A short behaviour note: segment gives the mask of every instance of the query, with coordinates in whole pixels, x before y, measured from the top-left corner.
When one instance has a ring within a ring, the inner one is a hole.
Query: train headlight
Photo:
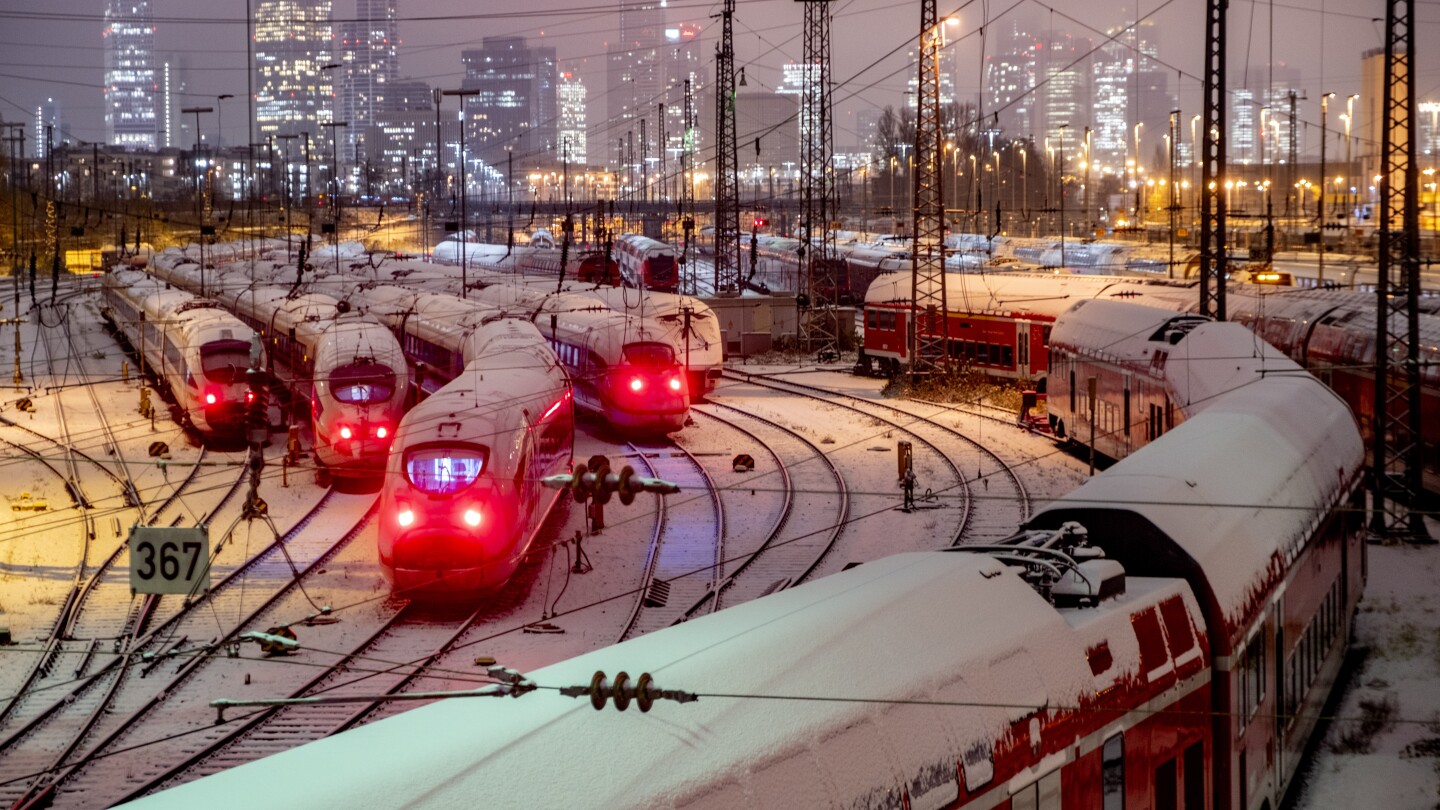
[[[472,528],[479,527],[482,521],[482,516],[478,509],[472,508],[465,511],[463,516],[464,522]]]
[[[670,379],[668,384],[671,390],[678,393],[682,390],[682,381],[678,376]]]
[[[399,525],[403,528],[413,525],[415,521],[415,514],[410,508],[402,508],[397,514],[396,518]]]
[[[642,378],[638,377],[633,377],[628,384],[631,391],[637,393],[643,390],[644,386],[644,382]]]

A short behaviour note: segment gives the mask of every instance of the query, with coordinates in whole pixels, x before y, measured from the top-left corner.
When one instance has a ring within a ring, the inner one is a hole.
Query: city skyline
[[[555,48],[558,63],[585,85],[592,142],[615,95],[608,54],[620,36],[620,4],[565,12],[541,1],[524,17],[469,12],[439,0],[408,3],[395,18],[401,43],[386,70],[439,87],[460,87],[464,72],[461,51],[478,46],[480,35],[466,40],[462,31],[486,29],[486,36],[524,36],[529,48]],[[1198,23],[1199,11],[1164,5],[1152,16],[1132,6],[1116,9],[1107,22],[1091,11],[1082,19],[1059,8],[1044,14],[1022,4],[992,18],[984,38],[977,33],[983,21],[964,9],[952,46],[957,99],[977,99],[985,77],[980,65],[997,57],[1006,29],[1066,33],[1083,45],[1074,51],[1127,51],[1124,23],[1138,16],[1147,28],[1168,32],[1154,58],[1154,72],[1169,77],[1169,91],[1182,110],[1198,110],[1199,40],[1178,36]],[[1259,87],[1242,57],[1261,66],[1272,60],[1290,65],[1311,100],[1298,111],[1303,122],[1318,123],[1318,100],[1322,86],[1342,97],[1359,91],[1361,44],[1379,41],[1378,28],[1354,10],[1325,14],[1325,41],[1349,56],[1317,62],[1304,46],[1308,28],[1318,28],[1315,11],[1289,6],[1256,14],[1255,31],[1242,24],[1250,16],[1231,9],[1231,88]],[[174,0],[150,0],[156,23],[155,65],[183,56],[185,89],[176,105],[208,104],[229,93],[223,141],[240,144],[244,135],[244,19],[211,0],[182,5]],[[837,10],[835,24],[836,148],[853,148],[865,137],[857,124],[861,111],[904,104],[912,45],[899,14],[880,15],[881,8],[849,6]],[[11,78],[0,98],[0,115],[10,121],[30,114],[46,98],[54,98],[66,109],[67,138],[80,141],[104,140],[103,124],[97,115],[100,94],[80,80],[92,61],[99,79],[98,50],[88,50],[81,33],[100,29],[98,1],[57,0],[46,20],[26,18],[24,11],[0,11],[0,17],[15,16],[14,30],[34,29],[37,44],[53,36],[66,44],[45,54],[59,69],[50,81]],[[737,7],[737,64],[747,67],[748,93],[779,90],[783,65],[799,61],[799,15],[791,3],[758,2]],[[708,5],[673,3],[662,10],[667,27],[694,26],[702,76],[713,70],[713,44],[719,33],[708,25]],[[331,59],[339,60],[339,32],[356,16],[355,0],[333,0]],[[1015,106],[1036,110],[1064,101],[1047,84]],[[1422,61],[1418,73],[1421,101],[1435,96],[1436,72]],[[190,22],[211,9],[222,14],[208,27]],[[866,48],[847,47],[858,31],[870,33]],[[1267,40],[1268,12],[1285,36]],[[696,109],[702,121],[714,115],[708,99]],[[1009,133],[1043,140],[1044,131]],[[1372,2],[1374,15],[1383,15],[1383,3]],[[10,67],[11,77],[26,75],[22,67]],[[1107,30],[1121,34],[1106,46]],[[251,1],[256,10],[270,3]]]

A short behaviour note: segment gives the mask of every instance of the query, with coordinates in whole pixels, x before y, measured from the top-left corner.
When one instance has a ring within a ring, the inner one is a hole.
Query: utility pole
[[[736,0],[723,0],[721,42],[718,47],[716,64],[717,150],[715,189],[715,218],[714,293],[739,293],[740,249],[738,215],[738,166],[735,112],[736,76],[734,60],[733,24]]]
[[[1375,488],[1372,528],[1384,537],[1407,536],[1418,541],[1429,537],[1421,512],[1417,510],[1423,489],[1422,403],[1419,352],[1419,170],[1415,140],[1417,135],[1414,0],[1387,0],[1380,184],[1379,251],[1375,385],[1375,417],[1372,440],[1372,476]],[[1392,332],[1392,313],[1403,316],[1404,326]]]
[[[1203,96],[1202,201],[1200,247],[1200,314],[1213,317],[1222,321],[1226,319],[1225,283],[1226,265],[1226,208],[1223,187],[1227,166],[1224,133],[1226,129],[1226,13],[1229,0],[1207,0],[1207,32]]]
[[[467,272],[468,268],[468,226],[467,207],[468,189],[466,175],[466,151],[465,146],[467,122],[464,113],[464,98],[478,95],[481,92],[477,89],[442,90],[442,95],[460,97],[461,112],[460,129],[460,195],[461,217],[460,229],[461,237],[462,299],[467,298],[468,286]]]
[[[1064,131],[1068,128],[1069,124],[1062,124],[1058,126],[1057,145],[1057,174],[1058,196],[1060,243],[1060,265],[1063,269],[1066,264],[1065,239],[1066,235],[1065,218],[1064,169]],[[1087,182],[1087,197],[1089,192]],[[1088,127],[1086,133],[1088,138]]]
[[[342,188],[342,182],[340,174],[340,165],[338,161],[338,150],[339,128],[348,127],[348,122],[329,121],[321,122],[321,126],[329,129],[332,143],[331,198],[332,221],[331,225],[332,233],[332,243],[335,254],[335,267],[338,278],[340,272],[339,233],[341,215],[340,200]]]
[[[937,12],[937,0],[921,0],[916,121],[912,270],[910,347],[912,379],[936,371],[949,372],[948,331],[946,276],[943,263],[944,175],[940,162],[943,157],[943,136],[940,111],[940,50],[944,43],[944,31]]]
[[[1318,251],[1317,280],[1320,287],[1325,287],[1324,268],[1326,247],[1325,242],[1325,194],[1328,184],[1326,178],[1326,142],[1328,138],[1328,100],[1336,95],[1332,92],[1321,95],[1322,120],[1320,148],[1319,187],[1320,191],[1317,208],[1317,245]]]
[[[1175,258],[1174,252],[1175,240],[1175,232],[1177,227],[1178,199],[1176,187],[1176,175],[1177,141],[1179,121],[1181,111],[1173,108],[1169,117],[1169,147],[1168,151],[1169,169],[1168,187],[1169,193],[1169,202],[1167,209],[1169,216],[1168,228],[1169,236],[1169,254],[1167,262],[1167,278],[1174,278]]]
[[[682,263],[688,271],[690,284],[689,291],[692,295],[697,293],[695,268],[690,259],[689,252],[695,227],[695,211],[693,170],[694,118],[693,99],[691,82],[688,77],[684,82],[684,101],[680,159],[680,212],[683,236]]]

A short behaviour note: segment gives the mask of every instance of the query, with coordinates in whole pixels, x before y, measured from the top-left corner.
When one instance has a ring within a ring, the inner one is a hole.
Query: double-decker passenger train
[[[216,303],[177,289],[167,289],[138,270],[121,270],[104,275],[102,283],[105,316],[134,350],[142,365],[170,393],[182,422],[209,440],[238,440],[244,433],[246,407],[253,397],[246,371],[252,366],[252,330]]]
[[[1211,406],[1047,507],[1001,544],[894,555],[524,674],[525,695],[432,704],[181,786],[136,807],[236,805],[250,785],[264,784],[297,806],[400,805],[417,809],[459,806],[479,795],[496,806],[563,806],[584,795],[587,807],[1082,808],[1272,810],[1282,805],[1337,677],[1366,575],[1360,487],[1362,443],[1346,405],[1311,376],[1301,372],[1264,378],[1217,397]],[[489,688],[499,696],[518,691],[502,684]]]
[[[678,286],[679,274],[676,249],[672,245],[637,234],[621,234],[613,243],[613,255],[627,284],[644,289],[665,292],[675,292]]]

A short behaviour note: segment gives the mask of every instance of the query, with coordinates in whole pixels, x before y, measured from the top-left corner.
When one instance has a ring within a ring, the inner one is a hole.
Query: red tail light
[[[396,520],[400,527],[405,528],[414,524],[415,520],[415,514],[410,508],[403,506],[397,511]]]
[[[382,425],[376,428],[375,434],[377,438],[381,439],[385,439],[388,435],[388,431],[386,427]]]
[[[475,507],[471,507],[464,512],[463,517],[464,522],[469,526],[473,528],[477,528],[481,525],[482,519],[482,513]]]
[[[350,440],[353,436],[353,430],[348,426],[343,424],[338,426],[337,433],[341,440]]]
[[[216,393],[212,392],[207,392],[205,395],[205,401],[207,405],[215,405],[219,399]]]
[[[633,377],[629,383],[630,390],[637,393],[643,390],[645,384],[643,379],[639,377]]]
[[[255,398],[255,392],[252,390],[247,390],[245,396],[245,402],[249,404],[253,403]]]
[[[675,392],[681,392],[683,384],[679,377],[670,378],[669,385],[670,389]]]

